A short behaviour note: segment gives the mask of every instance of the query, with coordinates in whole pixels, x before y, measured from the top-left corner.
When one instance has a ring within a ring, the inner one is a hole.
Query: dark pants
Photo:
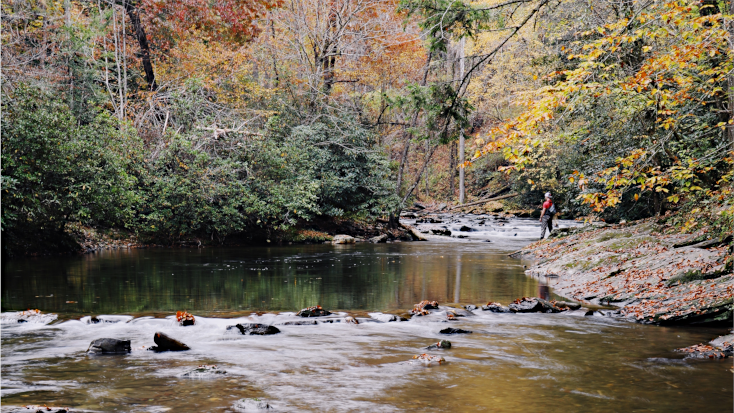
[[[546,228],[549,232],[549,235],[553,228],[552,223],[553,216],[547,214],[542,216],[541,223],[541,239],[545,237]]]

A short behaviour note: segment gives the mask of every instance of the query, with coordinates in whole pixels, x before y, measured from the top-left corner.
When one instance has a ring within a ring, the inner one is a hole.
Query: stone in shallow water
[[[4,324],[25,323],[30,323],[47,324],[57,319],[59,317],[55,314],[45,314],[36,309],[37,310],[28,310],[20,312],[5,312],[0,315],[0,323]]]
[[[470,334],[473,332],[472,331],[460,329],[458,328],[446,328],[440,331],[441,334]]]
[[[309,307],[301,310],[295,315],[302,317],[314,317],[327,316],[331,314],[331,312],[322,308],[323,307],[316,305],[318,306]]]
[[[315,320],[305,320],[301,321],[290,321],[282,323],[281,325],[300,325],[298,326],[305,325],[316,325],[319,323]]]
[[[510,309],[507,307],[501,305],[500,303],[496,302],[488,302],[486,306],[482,306],[482,310],[484,311],[488,311],[498,313],[509,313]]]
[[[149,348],[149,350],[161,352],[162,351],[185,351],[190,349],[187,345],[160,332],[156,332],[154,335],[154,342],[158,345]]]
[[[382,234],[377,236],[376,236],[369,239],[369,242],[374,243],[381,243],[386,242],[388,238],[387,234]]]
[[[90,345],[87,351],[89,352],[107,354],[116,354],[129,353],[131,350],[131,340],[122,340],[110,338],[100,338],[102,339],[97,339],[90,343]]]
[[[255,323],[246,323],[242,324],[238,324],[233,326],[228,326],[227,330],[235,329],[235,328],[239,330],[241,334],[246,335],[271,335],[280,333],[280,331],[277,327],[270,325]]]
[[[206,378],[217,377],[215,376],[226,374],[226,371],[220,369],[215,365],[199,365],[198,367],[192,370],[186,372],[180,375],[180,377],[193,378]]]
[[[7,408],[7,411],[4,407],[3,412],[12,413],[35,413],[39,412],[46,413],[70,413],[71,409],[67,407],[59,407],[49,406],[45,405],[27,405],[18,407],[12,406]]]
[[[332,244],[351,244],[355,243],[355,239],[354,237],[347,235],[341,234],[339,235],[335,235],[332,239]]]
[[[427,366],[436,363],[440,365],[446,361],[443,357],[425,354],[424,354],[414,356],[412,362],[420,362]]]
[[[233,406],[233,409],[238,412],[250,412],[266,410],[271,410],[275,409],[265,400],[256,398],[244,398],[246,399],[241,399],[235,402]]]
[[[562,311],[551,303],[543,299],[532,297],[533,298],[524,297],[517,300],[508,306],[510,311],[517,313],[539,312],[554,313]]]
[[[396,315],[392,314],[376,313],[369,313],[370,317],[378,321],[383,322],[394,322],[407,321],[407,319],[403,317]]]
[[[442,340],[437,343],[432,344],[425,348],[428,349],[450,349],[451,347],[451,342],[447,340]]]
[[[724,346],[716,347],[704,344],[694,345],[689,347],[676,349],[676,351],[681,352],[686,354],[686,357],[691,358],[717,359],[731,357],[734,355],[734,346],[727,343],[729,346]]]

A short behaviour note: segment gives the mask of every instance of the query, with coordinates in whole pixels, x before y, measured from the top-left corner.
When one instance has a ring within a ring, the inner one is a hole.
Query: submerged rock
[[[331,312],[323,309],[320,305],[317,305],[300,310],[296,315],[302,317],[318,317],[331,315]]]
[[[449,229],[443,228],[433,228],[429,230],[435,235],[447,236],[451,236],[453,234],[452,233]]]
[[[474,332],[457,328],[446,328],[442,330],[441,329],[440,334],[471,334]]]
[[[112,323],[117,323],[128,322],[134,318],[131,316],[123,316],[106,315],[102,316],[90,316],[92,317],[87,316],[80,318],[80,321],[89,324],[98,324],[103,323],[101,324]]]
[[[408,321],[407,318],[402,317],[397,315],[380,313],[369,313],[370,317],[378,321],[383,322],[393,322]]]
[[[332,239],[332,244],[351,244],[355,243],[355,238],[351,236],[342,234],[338,234],[340,235],[335,235]]]
[[[48,406],[44,404],[43,406],[39,405],[28,405],[17,407],[8,407],[7,410],[4,407],[3,412],[12,413],[40,413],[38,412],[47,413],[71,413],[71,409],[68,407],[60,407]]]
[[[477,310],[479,308],[475,305],[467,305],[463,307],[469,311]]]
[[[266,400],[255,398],[246,398],[236,401],[233,405],[233,409],[237,412],[249,412],[274,409]]]
[[[447,340],[442,340],[437,343],[432,344],[425,348],[428,349],[450,349],[451,347],[451,342]]]
[[[29,310],[18,312],[12,312],[2,313],[0,316],[0,322],[4,324],[25,323],[30,323],[47,324],[57,319],[59,317],[55,314],[45,314],[36,308],[35,310]]]
[[[281,325],[289,325],[287,326],[294,325],[316,325],[319,323],[315,320],[305,320],[301,321],[291,321],[282,323]]]
[[[237,324],[233,326],[228,326],[226,330],[238,329],[242,335],[271,335],[280,333],[280,330],[275,326],[256,323],[246,323],[244,324]]]
[[[158,345],[149,348],[149,350],[161,352],[164,351],[185,351],[190,349],[187,345],[160,332],[156,332],[154,335],[154,342]]]
[[[180,377],[193,378],[208,378],[220,375],[226,374],[226,371],[220,369],[215,365],[199,365],[198,367],[192,370],[186,372],[180,375]]]
[[[118,354],[129,353],[131,350],[131,340],[122,340],[110,338],[102,338],[92,341],[87,351],[88,352],[100,353],[105,354]]]
[[[419,355],[413,356],[413,361],[417,361],[422,363],[425,365],[430,365],[434,363],[441,364],[445,362],[445,360],[443,357],[430,355],[426,354],[423,354]]]

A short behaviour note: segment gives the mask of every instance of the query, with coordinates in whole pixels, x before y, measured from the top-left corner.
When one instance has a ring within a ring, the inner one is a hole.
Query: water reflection
[[[38,308],[48,312],[71,313],[139,313],[185,309],[203,314],[221,311],[289,311],[316,304],[334,309],[353,310],[389,310],[406,309],[423,299],[451,302],[481,303],[489,300],[507,302],[518,297],[536,295],[538,281],[525,277],[521,263],[506,256],[506,250],[497,250],[488,244],[439,242],[426,243],[362,244],[348,246],[310,245],[272,247],[189,249],[159,249],[112,251],[78,257],[37,258],[4,262],[2,274],[2,311]]]

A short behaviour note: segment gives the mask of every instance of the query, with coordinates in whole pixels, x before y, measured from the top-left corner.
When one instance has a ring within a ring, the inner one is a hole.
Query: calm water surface
[[[2,263],[2,311],[7,312],[35,308],[60,316],[53,323],[2,323],[2,409],[28,404],[66,405],[79,411],[182,412],[231,412],[234,401],[246,397],[266,398],[280,411],[498,411],[601,412],[658,411],[662,412],[731,411],[733,402],[731,361],[684,360],[671,349],[708,341],[726,330],[643,326],[605,318],[562,314],[485,314],[481,310],[450,323],[441,313],[404,322],[380,322],[383,313],[402,314],[423,298],[455,306],[498,301],[506,304],[517,297],[538,295],[538,281],[524,276],[523,263],[506,255],[526,244],[538,229],[533,221],[515,220],[504,224],[488,222],[466,240],[431,239],[427,242],[383,244],[281,246],[252,248],[158,249],[107,252],[79,257],[21,259]],[[293,312],[315,303],[337,312],[332,319],[355,315],[361,324],[327,323],[311,326],[279,325],[296,319]],[[92,340],[106,337],[132,340],[133,353],[122,356],[97,356],[84,353]],[[154,353],[146,350],[157,330],[186,342],[193,349],[184,353]],[[272,336],[240,336],[225,328],[241,321],[277,324],[283,333]],[[188,379],[179,375],[201,364],[216,364],[228,374],[206,379]],[[426,352],[443,356],[448,363],[430,367],[411,363],[412,356]],[[172,317],[176,310],[187,310],[197,316],[196,326],[178,327]],[[445,337],[437,332],[448,326],[472,330],[474,334]],[[441,351],[423,349],[442,338],[450,339],[454,348]],[[89,315],[107,315],[113,323],[88,324]]]

